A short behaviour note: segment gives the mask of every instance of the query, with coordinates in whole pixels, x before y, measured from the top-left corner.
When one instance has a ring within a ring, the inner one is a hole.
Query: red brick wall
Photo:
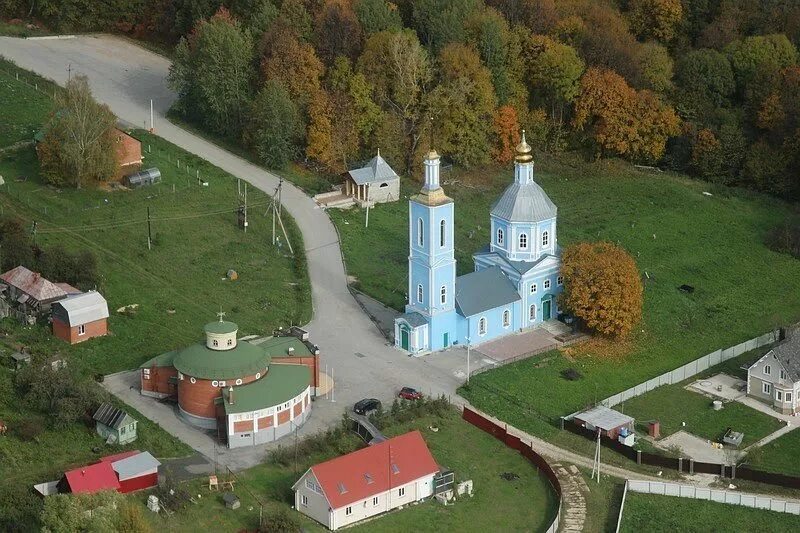
[[[70,328],[68,325],[57,319],[53,319],[53,335],[72,344],[82,342],[95,337],[106,335],[108,331],[107,326],[107,319],[103,319],[85,324],[85,334],[79,335],[77,326]]]
[[[251,432],[253,431],[253,420],[248,420],[246,421],[242,421],[234,422],[234,433]]]
[[[290,420],[290,413],[288,409],[278,413],[278,425],[282,425]]]
[[[197,416],[209,418],[213,418],[217,415],[214,400],[222,395],[220,386],[214,387],[211,380],[196,378],[196,383],[192,384],[190,376],[184,374],[184,379],[178,381],[178,393],[179,405],[184,411]],[[255,375],[242,377],[242,384],[249,383],[255,380]],[[236,379],[225,380],[225,387],[236,386]]]
[[[144,373],[142,368],[141,375],[141,390],[159,393],[172,395],[177,392],[175,386],[169,383],[169,377],[177,376],[177,372],[174,367],[152,367],[149,369],[150,379],[144,379]]]
[[[272,363],[301,364],[307,366],[311,372],[311,379],[310,384],[313,388],[319,385],[319,356],[306,356],[304,357],[272,357]]]
[[[259,429],[263,429],[272,427],[273,418],[274,417],[270,415],[270,416],[263,417],[258,420],[258,425]]]
[[[297,404],[293,406],[294,412],[294,417],[299,417],[303,411],[303,407],[302,402]]]

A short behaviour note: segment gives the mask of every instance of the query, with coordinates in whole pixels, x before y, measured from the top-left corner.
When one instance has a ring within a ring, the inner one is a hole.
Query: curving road
[[[343,405],[370,396],[389,401],[401,385],[415,386],[428,393],[453,395],[465,377],[466,363],[464,352],[460,349],[423,358],[412,358],[389,346],[355,301],[348,290],[337,233],[327,214],[317,206],[313,200],[292,184],[284,182],[283,203],[303,233],[313,297],[313,319],[307,326],[313,341],[321,346],[322,366],[331,368],[336,382],[335,403],[323,400],[315,406],[315,418],[323,423],[339,421]],[[86,74],[97,100],[107,104],[120,119],[132,124],[149,126],[149,99],[154,101],[155,128],[158,135],[272,195],[278,181],[277,176],[167,121],[165,114],[176,97],[165,81],[171,62],[126,40],[110,36],[97,35],[63,39],[23,39],[0,37],[0,55],[12,60],[22,67],[63,84],[67,80],[68,72]],[[473,370],[482,364],[480,356],[473,354],[471,363]]]

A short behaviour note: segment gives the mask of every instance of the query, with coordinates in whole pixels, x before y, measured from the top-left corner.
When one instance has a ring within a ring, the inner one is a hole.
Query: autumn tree
[[[58,94],[56,100],[56,112],[45,126],[44,137],[38,148],[42,176],[49,182],[58,186],[73,186],[78,188],[90,181],[104,181],[115,175],[118,168],[115,145],[116,139],[115,130],[116,118],[108,107],[97,103],[94,99],[85,76],[81,75],[73,77],[67,83],[63,92]]]
[[[315,25],[315,33],[316,49],[320,57],[326,65],[331,65],[337,56],[343,56],[354,60],[360,51],[362,36],[361,26],[355,13],[352,8],[350,1],[342,0],[327,0],[316,18]]]
[[[311,41],[313,24],[313,19],[306,7],[306,0],[283,0],[280,3],[279,18],[285,26],[291,29],[300,40],[306,42]]]
[[[679,92],[678,98],[684,106],[697,112],[701,110],[710,110],[729,105],[736,88],[733,70],[727,56],[715,50],[705,49],[691,50],[679,59],[676,66],[675,82]]]
[[[653,38],[665,42],[672,40],[683,16],[683,8],[681,0],[630,0],[629,4],[631,25],[636,34],[642,38]]]
[[[434,137],[437,147],[459,164],[466,167],[486,162],[490,157],[493,115],[496,105],[496,99],[490,73],[486,67],[482,65],[476,50],[472,47],[458,43],[450,43],[443,48],[439,57],[440,75],[439,85],[431,92],[431,113],[433,120]]]
[[[575,49],[570,46],[562,44],[546,36],[533,36],[530,41],[528,54],[529,58],[528,69],[532,93],[541,96],[545,102],[554,107],[573,102],[580,91],[580,79],[585,67],[584,63],[578,55]]]
[[[389,30],[397,31],[402,29],[403,23],[397,5],[383,0],[356,0],[354,10],[362,27],[364,32],[369,35],[382,31]]]
[[[246,141],[255,150],[261,161],[271,168],[282,168],[298,154],[297,145],[302,137],[303,126],[299,111],[289,93],[278,80],[269,80],[259,92],[252,103],[248,133]]]
[[[495,161],[500,164],[507,164],[511,162],[515,155],[515,148],[520,140],[520,127],[515,109],[508,105],[498,107],[494,116],[493,123],[494,147],[492,151],[492,156]]]
[[[170,69],[169,84],[178,94],[177,109],[185,116],[208,127],[214,132],[235,138],[241,134],[251,94],[253,43],[251,36],[226,9],[222,8],[208,20],[200,21],[191,34],[181,40],[176,48],[174,61]]]
[[[666,47],[654,42],[643,43],[638,52],[640,68],[640,78],[637,86],[648,89],[660,94],[669,94],[673,88],[672,81],[674,73],[674,63]]]
[[[564,277],[564,291],[560,297],[560,305],[567,309],[590,329],[604,336],[619,337],[626,337],[641,320],[643,300],[643,289],[637,265],[632,256],[619,246],[609,242],[600,242],[592,243],[584,242],[567,247],[562,256],[561,272]]]
[[[668,137],[678,134],[680,121],[672,108],[666,105],[652,92],[645,90],[638,92],[631,88],[621,76],[609,70],[590,68],[581,79],[581,92],[576,102],[573,124],[580,130],[589,130],[592,138],[601,152],[610,152],[637,160],[656,162],[663,156]]]
[[[729,57],[736,79],[738,89],[743,96],[760,73],[762,75],[777,72],[782,69],[796,64],[798,60],[798,51],[785,35],[777,34],[762,36],[753,36],[731,43],[725,50]]]
[[[465,34],[465,23],[468,18],[480,5],[479,0],[414,0],[413,5],[413,22],[421,40],[434,51],[438,51],[448,43],[458,41],[463,41]]]

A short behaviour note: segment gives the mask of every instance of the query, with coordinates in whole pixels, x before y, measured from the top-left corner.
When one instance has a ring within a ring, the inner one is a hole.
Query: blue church
[[[558,315],[556,296],[562,289],[563,279],[560,273],[560,250],[557,244],[557,207],[534,180],[534,165],[530,147],[523,132],[522,140],[516,148],[514,180],[493,205],[490,214],[490,243],[474,255],[474,272],[457,277],[454,250],[454,203],[440,187],[440,157],[433,149],[426,155],[424,187],[409,202],[409,262],[408,301],[404,314],[395,319],[395,346],[414,355],[441,350],[455,344],[476,344],[538,326]]]

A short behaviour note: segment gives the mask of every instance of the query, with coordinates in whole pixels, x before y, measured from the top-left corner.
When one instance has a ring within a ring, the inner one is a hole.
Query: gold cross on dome
[[[215,314],[219,317],[219,322],[221,322],[223,321],[223,317],[227,315],[226,314],[224,311],[221,310]]]

